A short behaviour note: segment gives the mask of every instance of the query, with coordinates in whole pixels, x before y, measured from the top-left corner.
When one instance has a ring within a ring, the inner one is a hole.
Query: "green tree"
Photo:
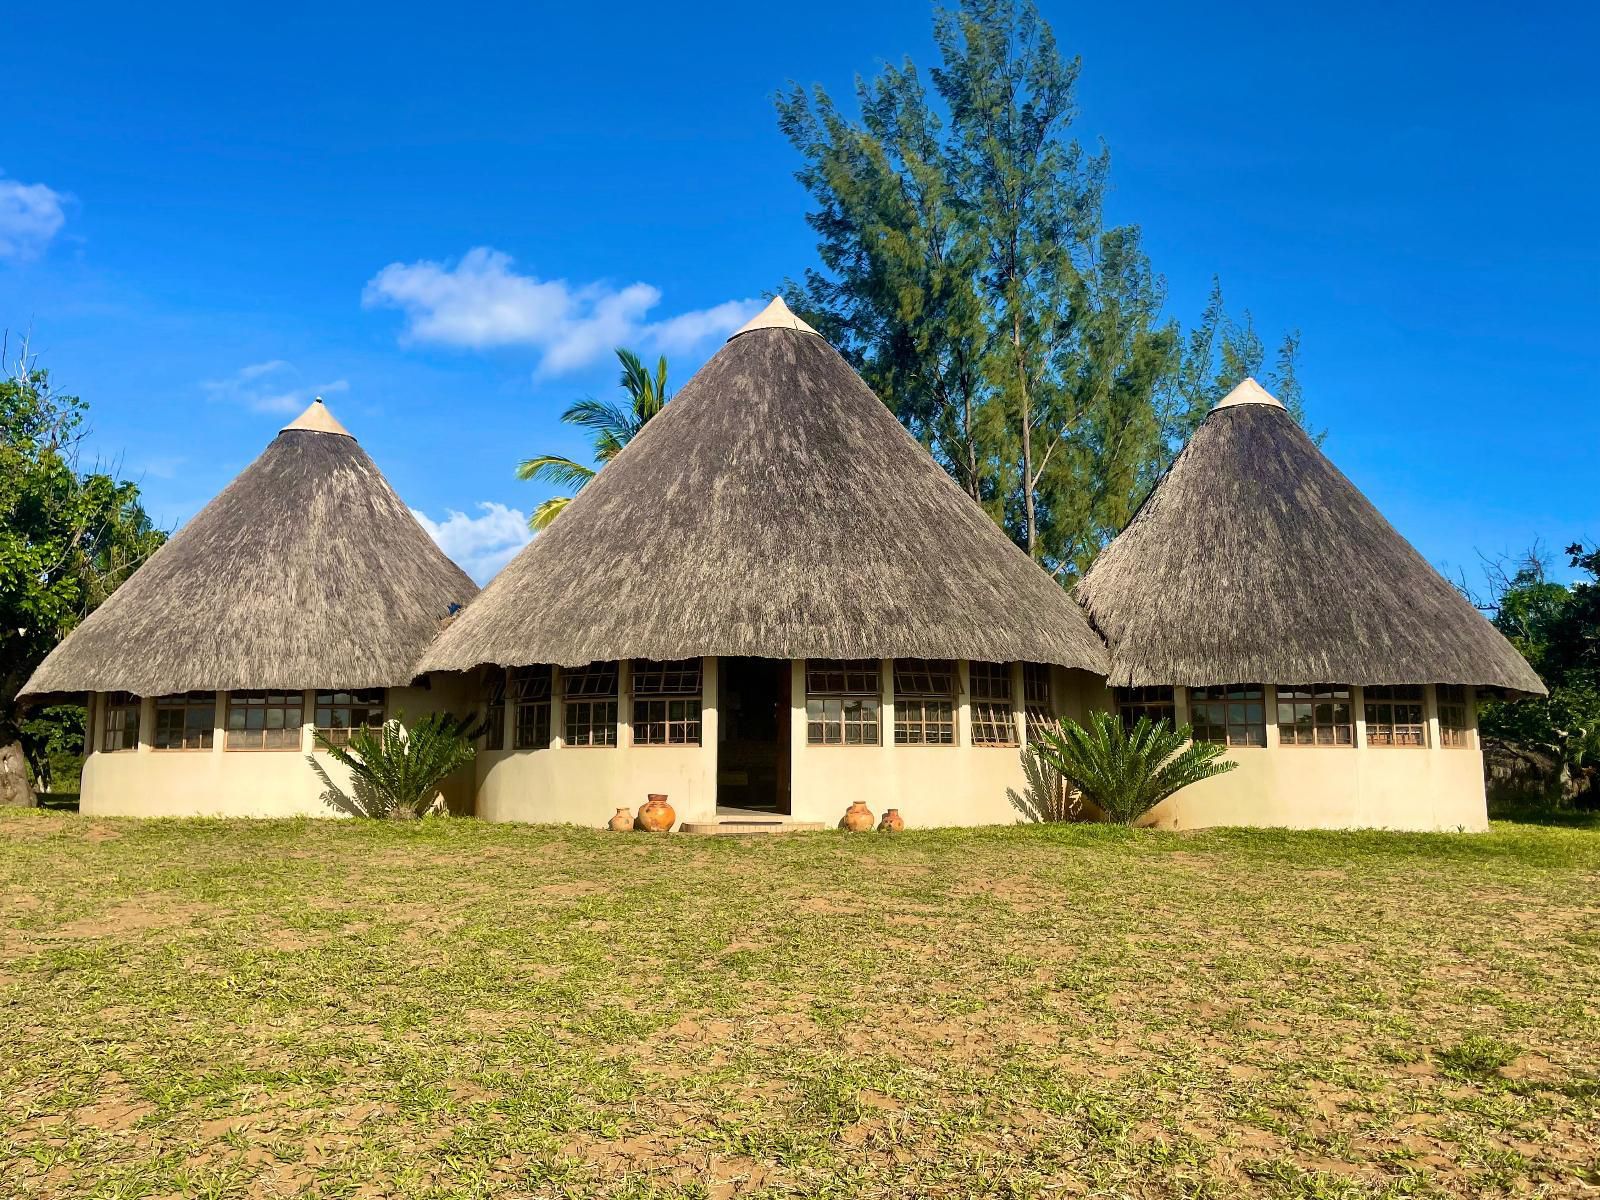
[[[518,479],[546,481],[575,492],[587,484],[668,402],[667,359],[661,356],[653,376],[635,352],[619,347],[614,351],[621,365],[619,385],[627,395],[626,405],[585,397],[566,408],[560,420],[587,430],[594,439],[594,458],[600,467],[590,467],[561,455],[542,455],[520,462],[516,471]],[[572,495],[550,497],[538,506],[528,520],[530,528],[537,532],[547,527],[571,501]]]
[[[924,79],[910,59],[855,85],[856,121],[844,116],[824,89],[793,87],[776,101],[780,127],[802,157],[797,176],[816,205],[806,219],[818,235],[820,266],[786,288],[787,300],[833,342],[961,485],[1033,556],[1065,579],[1080,571],[1128,518],[1170,456],[1171,437],[1187,425],[1179,374],[1186,361],[1179,325],[1161,314],[1166,295],[1133,226],[1109,226],[1103,204],[1110,158],[1103,146],[1091,153],[1071,137],[1079,61],[1065,58],[1032,4],[1006,0],[967,0],[933,19],[940,63]]]
[[[29,718],[13,698],[47,653],[166,539],[142,509],[137,486],[102,470],[79,470],[79,452],[85,433],[85,405],[78,397],[54,392],[47,373],[23,345],[0,387],[0,803],[32,803],[33,791],[29,775],[48,780],[50,759],[72,736],[41,713]]]

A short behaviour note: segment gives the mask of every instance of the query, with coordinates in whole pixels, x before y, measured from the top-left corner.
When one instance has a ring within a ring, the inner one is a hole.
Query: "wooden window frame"
[[[825,660],[807,660],[805,671],[807,714],[807,745],[849,747],[882,745],[882,696],[881,665],[878,660]]]
[[[553,668],[545,663],[511,669],[506,701],[513,707],[512,747],[517,750],[547,749],[552,744]]]
[[[319,690],[314,693],[313,723],[316,730],[335,746],[347,746],[351,736],[358,729],[381,730],[387,720],[387,690],[382,688],[339,690]],[[345,723],[336,725],[333,717],[341,708],[347,715]],[[377,716],[376,724],[371,720],[374,710]],[[314,742],[315,748],[324,749],[319,742]],[[357,713],[363,714],[362,719],[357,721]]]
[[[1033,739],[1042,731],[1058,729],[1060,723],[1054,703],[1052,668],[1046,663],[1023,662],[1022,669],[1025,725],[1028,738]]]
[[[1019,742],[1012,686],[1012,663],[968,661],[971,742],[974,746],[995,747],[1017,747]]]
[[[1436,704],[1439,726],[1439,744],[1441,748],[1451,749],[1470,748],[1473,725],[1471,696],[1466,685],[1450,684],[1438,684],[1436,688]],[[1453,715],[1447,720],[1447,711]]]
[[[631,728],[633,745],[644,747],[685,747],[702,745],[703,660],[697,657],[678,660],[635,660],[630,673],[630,686],[633,699]]]
[[[305,707],[303,690],[253,689],[228,693],[224,749],[229,752],[260,753],[299,752],[302,747]],[[234,728],[234,714],[237,710],[247,717],[252,712],[262,712],[263,726],[253,731],[246,725],[238,729]],[[282,726],[267,727],[268,714],[273,712],[285,713]],[[247,734],[261,734],[260,745],[236,744]],[[283,744],[269,745],[269,735],[278,735]],[[291,723],[286,716],[291,712],[298,718]]]
[[[615,748],[618,744],[620,663],[611,661],[591,664],[585,667],[562,673],[564,703],[563,746],[581,748]]]
[[[139,746],[142,704],[142,698],[126,692],[106,692],[99,748],[102,753],[119,753],[137,750]]]
[[[1113,699],[1116,712],[1124,728],[1131,730],[1141,716],[1149,718],[1153,722],[1163,719],[1169,728],[1177,728],[1176,688],[1172,686],[1156,685],[1142,685],[1137,687],[1113,688]]]
[[[894,682],[894,738],[896,746],[952,747],[958,744],[957,712],[959,693],[958,667],[954,660],[898,659],[893,662]]]
[[[1354,688],[1345,684],[1320,683],[1300,685],[1281,685],[1276,688],[1276,709],[1279,745],[1292,748],[1356,748]],[[1341,707],[1345,718],[1339,720]]]
[[[1193,740],[1209,742],[1232,748],[1264,748],[1266,744],[1266,687],[1261,684],[1236,683],[1189,688],[1189,714]],[[1259,715],[1255,720],[1251,718],[1252,709]],[[1243,709],[1242,715],[1235,715],[1238,709]]]
[[[496,752],[505,750],[505,736],[507,701],[507,683],[506,672],[502,670],[490,676],[487,681],[487,693],[485,703],[485,724],[482,749],[487,752]]]
[[[1367,746],[1372,747],[1402,749],[1424,749],[1428,747],[1425,685],[1382,685],[1363,688],[1363,709]]]
[[[192,752],[213,750],[215,743],[216,709],[216,693],[192,691],[156,698],[152,736],[152,748],[158,752]],[[170,731],[164,730],[163,716],[172,713],[180,714],[177,723],[177,744],[162,744]],[[190,715],[201,712],[206,716],[204,726],[191,728]]]

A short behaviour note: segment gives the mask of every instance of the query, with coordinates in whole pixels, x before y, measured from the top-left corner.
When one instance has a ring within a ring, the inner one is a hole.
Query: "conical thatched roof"
[[[1234,682],[1383,684],[1451,682],[1543,693],[1544,686],[1523,658],[1459,592],[1435,571],[1323,454],[1286,410],[1253,380],[1246,380],[1209,415],[1125,530],[1104,550],[1078,588],[1079,598],[1112,647],[1112,685],[1205,685]]]
[[[50,654],[24,687],[22,696],[116,690],[155,696],[190,690],[347,688],[409,684],[422,649],[437,632],[452,603],[464,604],[478,591],[472,581],[438,549],[360,446],[318,401],[277,435],[260,457],[183,527]]]
[[[775,657],[936,657],[1040,661],[1105,672],[1106,652],[1076,604],[963,493],[829,345],[777,303],[736,335],[449,627],[424,657],[424,668],[465,670],[483,663],[580,665],[597,660],[724,655]]]

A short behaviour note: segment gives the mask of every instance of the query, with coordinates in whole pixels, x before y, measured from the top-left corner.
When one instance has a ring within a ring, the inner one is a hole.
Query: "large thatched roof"
[[[1353,684],[1458,683],[1542,693],[1543,685],[1522,657],[1456,589],[1441,577],[1324,455],[1278,401],[1249,379],[1213,410],[1125,530],[1105,549],[1078,588],[1078,596],[1112,647],[1112,685],[1339,682]]]
[[[424,655],[424,668],[464,670],[483,663],[579,665],[598,660],[721,655],[776,657],[946,657],[1047,662],[1105,672],[1107,655],[1076,604],[967,497],[825,341],[777,303],[733,337],[540,536],[502,571]]]
[[[318,401],[279,434],[251,465],[183,527],[50,654],[24,687],[22,695],[121,690],[147,696],[201,690],[402,686],[412,680],[417,659],[454,603],[465,604],[476,592],[475,584],[437,548],[359,445]]]

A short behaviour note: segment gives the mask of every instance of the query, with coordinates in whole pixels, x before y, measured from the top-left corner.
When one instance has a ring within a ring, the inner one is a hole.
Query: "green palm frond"
[[[572,404],[562,415],[562,420],[588,430],[593,435],[596,460],[603,464],[613,458],[636,434],[640,426],[632,412],[616,404],[585,397]]]
[[[577,490],[595,476],[595,470],[562,456],[545,455],[523,461],[517,466],[516,475],[520,480],[540,480]]]
[[[1087,727],[1068,720],[1054,730],[1042,730],[1024,753],[1034,752],[1095,804],[1110,821],[1131,825],[1167,797],[1192,784],[1234,769],[1237,764],[1222,758],[1222,746],[1192,741],[1190,727],[1173,728],[1164,721],[1152,722],[1142,716],[1129,730],[1114,713],[1096,712]]]
[[[535,508],[528,520],[528,527],[534,532],[541,532],[549,526],[571,501],[573,497],[555,496],[547,499]]]
[[[422,816],[434,805],[442,781],[473,760],[475,752],[472,740],[477,734],[470,720],[443,713],[430,714],[406,729],[403,713],[397,713],[380,728],[354,730],[345,746],[332,743],[320,729],[313,732],[318,743],[335,759],[349,769],[355,780],[355,806],[367,817]]]

